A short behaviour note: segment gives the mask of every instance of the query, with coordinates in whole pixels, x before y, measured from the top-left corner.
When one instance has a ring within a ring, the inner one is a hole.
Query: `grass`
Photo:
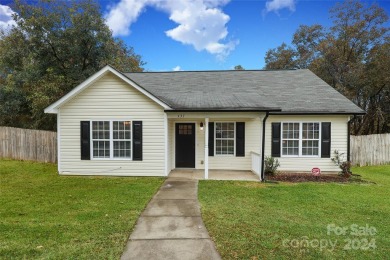
[[[381,166],[354,168],[353,172],[361,175],[369,183],[281,183],[277,184],[233,181],[201,181],[199,185],[199,199],[201,204],[203,220],[223,259],[324,259],[387,259],[390,251],[390,166]],[[342,234],[335,234],[334,229],[328,234],[328,227],[349,228]],[[376,234],[364,234],[364,228],[376,228]],[[357,228],[361,232],[359,236],[355,234],[353,228]]]
[[[136,220],[150,199],[162,183],[163,178],[126,178],[104,177],[81,177],[59,176],[56,172],[56,165],[48,164],[7,160],[0,160],[0,259],[91,259],[91,257],[99,259],[119,259]]]

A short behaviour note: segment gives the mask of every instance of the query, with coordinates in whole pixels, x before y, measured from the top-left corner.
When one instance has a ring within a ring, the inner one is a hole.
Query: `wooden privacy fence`
[[[24,129],[9,127],[0,127],[0,158],[8,158],[20,160],[31,160],[35,161],[57,163],[57,133],[55,132],[36,130]]]
[[[350,152],[351,160],[354,165],[366,166],[367,165],[373,165],[390,164],[390,134],[372,134],[374,135],[351,136],[351,141]]]
[[[20,160],[31,160],[35,161],[57,163],[57,132],[24,129],[9,127],[0,127],[0,158],[8,158]],[[356,136],[351,136],[351,144],[350,149],[351,160],[354,165],[361,165],[359,166],[371,165],[390,164],[390,134],[374,134],[376,135]]]

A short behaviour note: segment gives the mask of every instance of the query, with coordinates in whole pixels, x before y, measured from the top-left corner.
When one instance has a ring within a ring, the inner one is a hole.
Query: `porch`
[[[229,180],[250,181],[260,181],[259,176],[250,171],[242,170],[209,170],[208,179],[215,180]],[[169,173],[169,177],[189,179],[203,180],[205,177],[204,170],[196,169],[174,169]]]
[[[166,144],[166,176],[196,179],[237,180],[246,180],[259,181],[261,174],[262,128],[262,121],[265,117],[265,113],[253,112],[170,112],[165,114]]]

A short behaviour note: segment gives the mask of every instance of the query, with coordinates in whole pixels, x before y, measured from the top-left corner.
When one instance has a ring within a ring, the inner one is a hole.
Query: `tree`
[[[139,55],[135,54],[133,48],[129,47],[122,41],[113,37],[111,32],[101,15],[99,6],[93,0],[67,1],[59,1],[41,0],[33,4],[28,4],[19,0],[15,0],[14,9],[16,13],[13,17],[17,25],[7,32],[3,31],[0,34],[0,101],[6,99],[7,103],[0,102],[0,124],[30,128],[47,129],[55,129],[55,117],[43,114],[43,109],[53,102],[58,99],[95,72],[107,64],[109,64],[122,71],[142,71],[144,63]]]
[[[297,68],[297,64],[296,59],[297,54],[295,50],[290,47],[287,46],[287,44],[283,43],[281,45],[276,48],[268,50],[265,57],[266,67],[266,69],[292,69]]]
[[[246,70],[240,65],[236,65],[234,68],[234,70]]]
[[[390,63],[389,46],[389,28],[385,25],[388,20],[388,16],[383,9],[376,5],[366,6],[357,1],[349,0],[337,5],[329,11],[334,24],[329,28],[324,28],[319,25],[307,26],[302,24],[293,36],[292,45],[288,46],[284,43],[280,46],[267,52],[265,58],[266,68],[276,69],[295,68],[309,68],[329,84],[346,96],[367,112],[365,116],[356,118],[353,122],[352,134],[365,134],[390,132],[389,100],[390,82],[388,67]]]

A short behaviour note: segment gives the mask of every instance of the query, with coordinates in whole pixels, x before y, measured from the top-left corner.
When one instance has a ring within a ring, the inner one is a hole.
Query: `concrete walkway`
[[[193,259],[221,259],[221,258],[209,236],[201,217],[199,204],[197,198],[197,191],[198,181],[186,179],[169,177],[150,202],[138,220],[134,230],[129,239],[121,259],[178,259],[182,260]]]

